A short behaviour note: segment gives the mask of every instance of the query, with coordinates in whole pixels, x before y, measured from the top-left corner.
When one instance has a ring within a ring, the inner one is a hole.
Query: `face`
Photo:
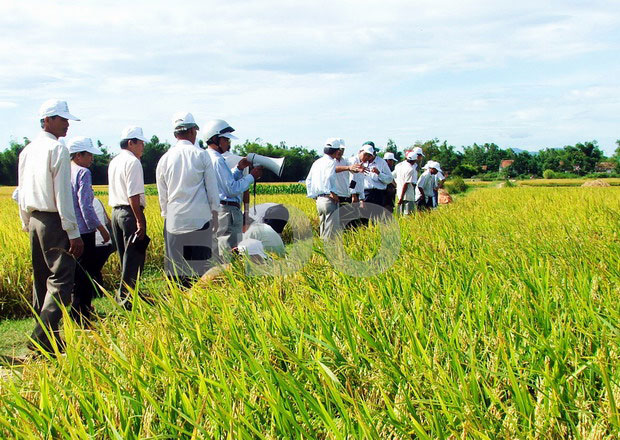
[[[335,157],[337,160],[341,160],[343,156],[344,152],[344,150],[343,149],[339,149],[336,153]]]
[[[92,153],[86,152],[80,152],[74,157],[73,161],[78,165],[87,168],[91,166],[94,160],[94,156]]]
[[[432,168],[429,169],[430,174],[434,175],[437,174],[438,171],[436,170],[438,169]]]
[[[231,142],[229,138],[224,137],[220,137],[219,140],[219,144],[220,152],[223,153],[224,153],[230,150]]]
[[[363,152],[360,152],[359,158],[362,163],[369,162],[371,162],[373,158],[373,157],[371,154]]]
[[[52,134],[58,138],[65,137],[67,133],[69,126],[69,121],[66,119],[59,116],[54,116],[50,117],[44,117],[44,130]]]
[[[142,140],[138,140],[134,141],[130,140],[128,145],[128,149],[139,159],[140,159],[143,153],[144,149],[144,143]]]

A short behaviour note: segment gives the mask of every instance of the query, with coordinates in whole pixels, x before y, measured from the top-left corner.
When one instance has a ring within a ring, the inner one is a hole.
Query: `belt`
[[[319,197],[325,197],[329,198],[331,195],[332,194],[323,193],[325,194],[321,194],[317,195],[317,199]]]
[[[129,205],[116,205],[118,206],[114,206],[113,209],[131,209],[131,206]],[[140,206],[141,209],[144,210],[144,206]]]
[[[235,207],[239,209],[241,208],[240,205],[240,203],[236,202],[224,201],[220,201],[220,204],[226,206],[230,206]]]

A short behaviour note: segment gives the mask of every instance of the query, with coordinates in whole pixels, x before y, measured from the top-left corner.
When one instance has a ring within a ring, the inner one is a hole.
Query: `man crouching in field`
[[[54,344],[51,339],[55,339],[57,348],[62,352],[64,344],[59,335],[59,324],[62,317],[62,308],[70,303],[74,284],[75,262],[74,257],[78,258],[82,254],[83,244],[78,227],[72,198],[70,155],[66,147],[58,139],[66,136],[70,120],[80,121],[70,114],[66,101],[47,100],[39,110],[42,130],[35,140],[26,146],[19,156],[18,181],[18,196],[19,210],[23,228],[30,236],[34,280],[33,287],[33,306],[39,319],[32,334],[31,348],[48,352],[54,352]]]

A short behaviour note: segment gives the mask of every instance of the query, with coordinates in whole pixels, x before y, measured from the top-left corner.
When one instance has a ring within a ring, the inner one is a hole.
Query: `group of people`
[[[79,121],[69,110],[66,101],[48,100],[40,107],[39,116],[42,132],[20,153],[16,197],[23,229],[29,232],[34,279],[33,305],[38,317],[31,339],[31,348],[48,352],[64,348],[58,331],[63,308],[70,305],[72,317],[82,325],[89,325],[93,317],[92,300],[96,290],[93,281],[101,267],[101,252],[96,245],[113,242],[121,261],[121,275],[116,300],[127,309],[131,308],[131,293],[144,266],[149,240],[144,210],[146,203],[143,169],[140,160],[147,140],[141,127],[129,126],[122,131],[120,142],[121,152],[110,161],[108,169],[108,203],[112,210],[111,220],[95,199],[89,167],[100,151],[88,137],[72,138],[65,144],[61,138],[66,137],[70,121]],[[203,138],[208,148],[204,151],[197,143],[199,127],[191,113],[174,114],[171,128],[177,141],[160,159],[156,172],[161,214],[164,218],[165,273],[182,285],[188,285],[204,274],[216,263],[228,263],[235,252],[245,252],[250,256],[267,257],[265,251],[284,255],[284,245],[280,235],[288,219],[288,211],[280,204],[266,204],[249,210],[249,186],[262,175],[262,167],[254,167],[248,172],[250,160],[229,153],[234,130],[225,120],[211,120],[204,127]],[[243,213],[240,206],[244,200],[246,209]]]
[[[321,238],[331,238],[338,232],[348,227],[357,225],[393,212],[396,203],[399,215],[408,215],[417,210],[425,210],[436,207],[438,202],[438,191],[445,180],[440,164],[435,161],[427,161],[423,168],[424,152],[419,146],[405,153],[405,160],[397,164],[393,153],[387,152],[381,158],[373,141],[366,141],[355,155],[344,159],[345,141],[341,138],[330,138],[326,140],[322,156],[314,162],[306,179],[307,197],[315,199],[319,220]]]

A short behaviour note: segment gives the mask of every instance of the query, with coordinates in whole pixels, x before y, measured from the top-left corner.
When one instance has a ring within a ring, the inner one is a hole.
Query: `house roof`
[[[500,164],[500,169],[506,168],[510,166],[514,163],[514,160],[502,160]]]
[[[611,162],[601,162],[596,165],[597,170],[598,169],[605,170],[612,170],[616,167],[615,163]]]

